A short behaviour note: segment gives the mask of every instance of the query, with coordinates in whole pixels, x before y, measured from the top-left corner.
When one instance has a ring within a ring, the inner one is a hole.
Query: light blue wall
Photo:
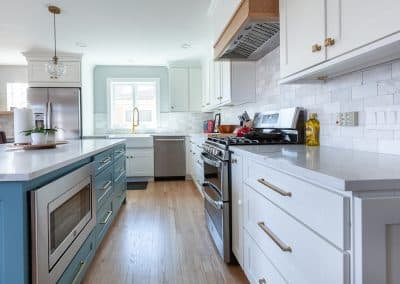
[[[100,66],[102,65],[94,67],[94,113],[107,113],[107,92],[106,88],[107,84],[107,78],[160,78],[160,100],[161,112],[169,112],[169,91],[168,68],[164,66]]]

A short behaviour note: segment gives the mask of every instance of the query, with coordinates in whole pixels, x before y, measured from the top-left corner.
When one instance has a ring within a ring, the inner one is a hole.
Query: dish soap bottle
[[[319,139],[320,124],[317,118],[317,114],[315,113],[311,113],[309,120],[306,121],[306,145],[309,146],[320,146]]]

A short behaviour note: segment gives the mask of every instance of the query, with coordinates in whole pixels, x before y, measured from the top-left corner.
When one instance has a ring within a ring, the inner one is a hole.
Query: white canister
[[[39,145],[46,144],[46,134],[44,133],[31,133],[31,137],[32,145]]]
[[[33,113],[31,109],[27,108],[16,108],[13,110],[14,114],[14,137],[15,143],[29,143],[30,141],[30,137],[25,135],[26,134],[22,131],[30,130],[34,127],[33,118]]]

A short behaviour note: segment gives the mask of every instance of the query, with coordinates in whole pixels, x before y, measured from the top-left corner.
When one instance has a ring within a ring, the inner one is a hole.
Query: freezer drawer
[[[185,177],[186,173],[185,140],[186,140],[184,136],[154,136],[154,172],[155,178],[160,177]]]

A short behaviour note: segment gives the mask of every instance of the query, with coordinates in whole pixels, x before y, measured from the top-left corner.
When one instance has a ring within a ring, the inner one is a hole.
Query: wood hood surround
[[[242,0],[240,4],[214,45],[214,57],[216,60],[229,57],[224,57],[224,54],[232,43],[244,30],[247,27],[252,23],[267,24],[273,23],[277,24],[279,30],[279,0]],[[238,59],[257,60],[263,56],[271,50],[258,51],[264,48],[265,43],[251,55],[247,58],[243,57]],[[275,48],[279,43],[279,31],[276,36],[271,38],[276,44]]]

